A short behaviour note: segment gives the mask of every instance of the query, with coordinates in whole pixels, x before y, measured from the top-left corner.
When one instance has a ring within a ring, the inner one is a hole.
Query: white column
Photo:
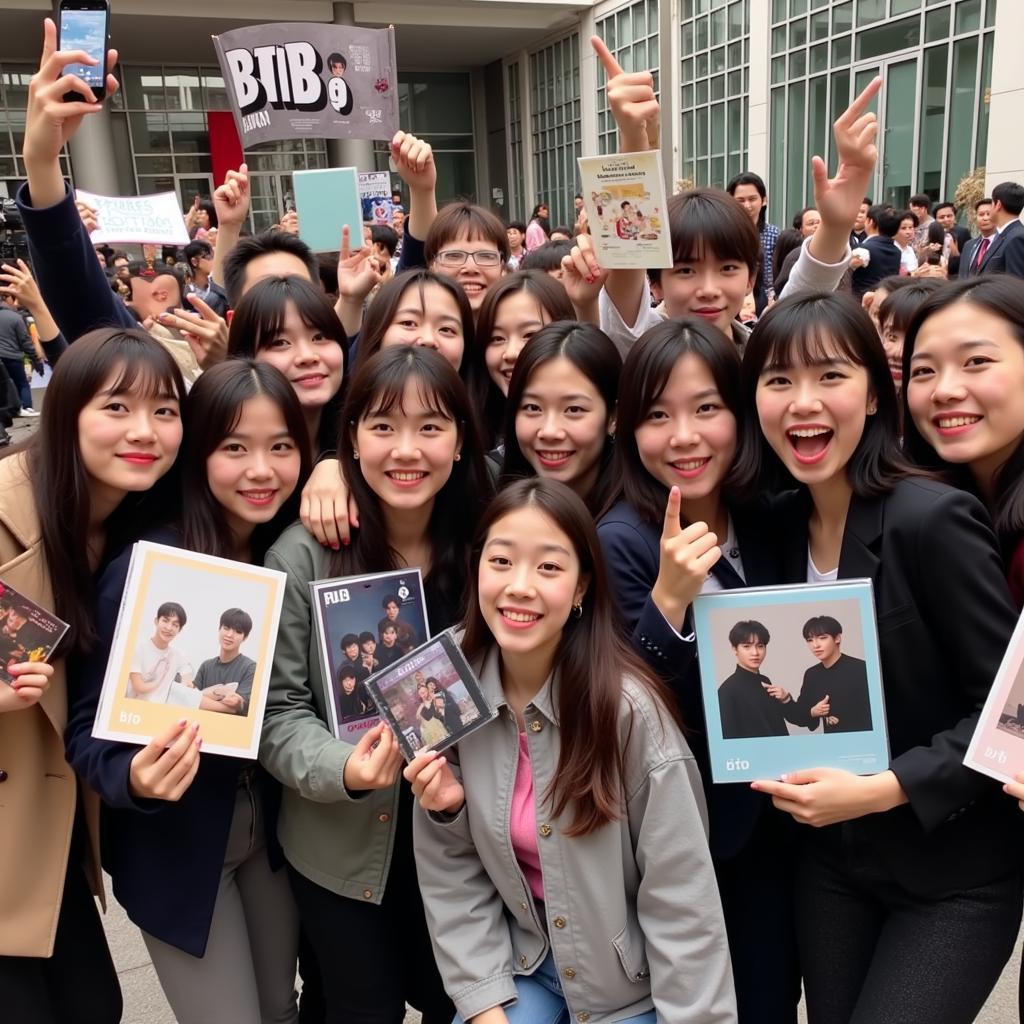
[[[770,31],[769,2],[765,1],[750,3],[750,53],[749,68],[747,169],[759,174],[767,182],[769,178],[769,97]]]
[[[110,108],[107,102],[99,113],[83,118],[78,130],[69,142],[73,178],[76,186],[103,195],[120,195],[119,180],[115,155],[115,143]]]
[[[1011,180],[1024,183],[1024,148],[1021,144],[1020,125],[1020,113],[1024,106],[1024,63],[1021,59],[1020,45],[1024,35],[1024,3],[1018,2],[1001,2],[997,5],[993,51],[987,150],[985,155],[986,193],[990,194],[993,186],[1004,181]]]
[[[598,87],[597,58],[590,43],[590,38],[596,34],[596,21],[593,8],[581,14],[579,29],[580,63],[581,121],[581,156],[592,156],[598,154],[597,109],[597,91]]]
[[[363,171],[369,171],[375,169],[372,140],[360,139],[330,139],[326,141],[329,167],[355,167]],[[350,2],[334,2],[333,7],[333,25],[355,26],[354,5]]]

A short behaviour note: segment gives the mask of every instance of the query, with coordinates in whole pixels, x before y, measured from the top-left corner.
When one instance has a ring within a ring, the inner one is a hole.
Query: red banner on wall
[[[207,112],[207,120],[212,170],[215,188],[224,183],[228,170],[237,170],[244,159],[243,149],[238,135],[233,114],[229,111]]]

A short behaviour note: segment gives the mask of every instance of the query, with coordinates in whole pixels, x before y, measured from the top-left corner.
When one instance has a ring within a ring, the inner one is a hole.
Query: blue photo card
[[[770,779],[801,768],[832,767],[864,775],[888,770],[889,755],[874,604],[870,579],[834,583],[731,590],[698,596],[693,608],[713,782],[728,783]]]
[[[348,167],[295,171],[292,177],[300,237],[314,253],[339,251],[341,247],[342,228],[347,225],[350,230],[350,244],[353,251],[362,245],[362,210],[356,168]]]

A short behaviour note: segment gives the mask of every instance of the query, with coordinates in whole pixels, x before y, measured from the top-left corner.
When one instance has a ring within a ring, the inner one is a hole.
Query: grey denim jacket
[[[620,739],[626,743],[623,816],[584,837],[566,837],[571,814],[555,818],[545,797],[558,765],[559,741],[550,678],[524,713],[534,782],[539,847],[545,890],[543,922],[513,852],[509,824],[518,753],[518,724],[502,693],[496,649],[491,649],[479,671],[485,695],[499,711],[497,718],[458,743],[447,755],[466,792],[466,804],[456,816],[428,814],[417,804],[414,825],[417,870],[438,965],[447,990],[464,1020],[516,998],[514,974],[531,974],[552,950],[566,1001],[574,1021],[601,1024],[654,1010],[663,1024],[729,1024],[737,1018],[726,931],[706,836],[706,814],[698,769],[682,734],[641,685],[627,678],[619,719]]]

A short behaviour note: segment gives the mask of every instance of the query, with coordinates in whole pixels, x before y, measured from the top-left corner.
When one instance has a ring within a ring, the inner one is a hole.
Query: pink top
[[[530,251],[549,241],[542,226],[536,220],[532,220],[527,227],[524,243],[526,251]]]
[[[545,899],[538,844],[533,779],[526,734],[520,731],[518,758],[510,818],[510,836],[513,850],[532,894],[538,900]]]

